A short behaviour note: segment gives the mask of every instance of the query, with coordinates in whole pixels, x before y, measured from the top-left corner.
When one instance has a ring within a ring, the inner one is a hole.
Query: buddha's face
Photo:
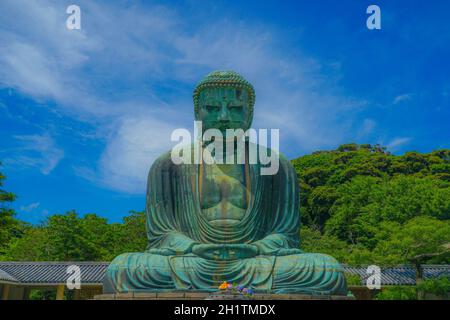
[[[229,87],[223,88],[206,88],[201,91],[199,95],[199,106],[198,111],[196,114],[196,120],[202,121],[203,130],[212,129],[219,129],[224,135],[227,128],[228,129],[242,129],[245,131],[250,127],[252,119],[251,118],[249,103],[249,96],[246,90]]]

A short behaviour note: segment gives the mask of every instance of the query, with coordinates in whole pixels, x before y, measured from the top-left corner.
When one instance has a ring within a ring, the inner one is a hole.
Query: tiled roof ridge
[[[7,272],[1,269],[0,270],[0,279],[2,280],[14,282],[18,282],[20,281],[13,276]]]
[[[450,264],[421,264],[422,269],[423,268],[450,268]],[[405,265],[384,266],[380,266],[381,269],[398,269],[405,268],[412,269],[413,267],[414,266],[410,265],[405,264]],[[353,266],[345,264],[341,264],[343,268],[360,269],[366,269],[371,265],[357,266]],[[375,265],[377,264],[372,264]]]
[[[0,261],[0,264],[72,264],[76,263],[85,264],[109,264],[112,262],[110,261]],[[422,264],[422,266],[431,267],[445,267],[450,266],[450,264]],[[404,264],[406,265],[386,266],[381,267],[384,268],[390,268],[407,267],[411,267],[411,265]],[[370,265],[364,266],[353,266],[346,264],[340,264],[344,267],[355,268],[366,268]]]
[[[108,261],[0,261],[0,266],[3,265],[71,265],[75,264],[84,265],[97,265],[108,264],[108,265],[112,262]]]
[[[82,283],[102,283],[104,275],[110,263],[105,261],[5,261],[0,261],[0,282],[35,283],[52,283],[65,283],[68,278],[67,268],[72,265],[76,265],[80,267],[82,274]],[[390,267],[381,267],[381,281],[382,285],[394,285],[398,284],[409,285],[414,285],[416,282],[416,276],[413,266],[403,265]],[[450,275],[450,264],[440,265],[433,264],[431,265],[422,265],[423,275],[425,279]],[[359,275],[362,285],[368,277],[367,270],[367,266],[352,267],[347,265],[342,265],[345,273]]]

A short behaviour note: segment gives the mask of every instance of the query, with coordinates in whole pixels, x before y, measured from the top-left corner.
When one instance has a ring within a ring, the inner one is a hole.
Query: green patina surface
[[[261,163],[229,164],[186,164],[174,165],[169,152],[155,161],[149,173],[146,210],[149,247],[145,253],[126,253],[119,256],[109,266],[105,279],[104,291],[108,293],[119,292],[144,292],[168,290],[187,290],[216,291],[221,282],[227,281],[267,292],[346,295],[347,289],[342,268],[334,258],[323,254],[305,253],[299,249],[300,241],[299,191],[296,173],[288,160],[281,156],[278,173],[271,175],[261,175]],[[227,129],[248,129],[251,125],[255,95],[253,87],[240,75],[231,71],[217,71],[210,74],[198,84],[194,92],[195,119],[203,122],[203,129],[216,128],[223,132]]]

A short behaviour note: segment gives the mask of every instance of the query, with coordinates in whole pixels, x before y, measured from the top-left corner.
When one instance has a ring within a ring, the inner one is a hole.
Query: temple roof
[[[110,262],[83,262],[69,261],[67,262],[0,262],[0,283],[9,283],[43,285],[48,285],[65,284],[71,273],[67,273],[67,268],[72,265],[80,266],[81,275],[81,284],[102,285],[104,274]],[[415,285],[415,270],[410,266],[398,266],[390,268],[382,268],[381,277],[381,285]],[[423,277],[426,279],[434,278],[445,275],[450,277],[450,264],[446,265],[423,265]],[[358,275],[361,279],[361,284],[364,285],[370,274],[367,274],[367,268],[363,267],[352,267],[344,265],[345,272],[351,274]]]
[[[12,276],[6,272],[4,270],[0,269],[0,282],[17,282],[19,281]]]
[[[17,282],[23,284],[34,284],[38,285],[51,284],[65,284],[67,280],[72,273],[68,271],[68,267],[72,265],[80,266],[81,278],[81,284],[102,284],[104,274],[109,264],[108,262],[75,262],[0,262],[0,283],[3,280],[13,282]],[[5,279],[3,279],[3,274],[5,274]]]
[[[381,285],[416,285],[416,277],[414,268],[410,266],[398,266],[396,267],[386,268],[382,268],[381,273]],[[422,265],[423,277],[425,279],[436,278],[442,276],[450,276],[450,265]],[[345,272],[348,273],[360,276],[361,280],[361,284],[365,284],[367,279],[371,275],[367,273],[367,268],[361,267],[354,267],[344,266]]]

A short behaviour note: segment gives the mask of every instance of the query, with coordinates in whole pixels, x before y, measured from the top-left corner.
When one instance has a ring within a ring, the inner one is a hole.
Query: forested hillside
[[[298,174],[301,191],[302,237],[302,250],[324,252],[334,255],[340,261],[354,265],[374,263],[381,265],[400,264],[418,260],[431,263],[450,262],[450,256],[443,253],[450,242],[450,150],[438,150],[428,154],[409,152],[401,156],[392,155],[379,146],[348,144],[331,151],[320,151],[299,158],[292,161]]]
[[[292,160],[298,175],[301,192],[301,213],[302,217],[301,246],[304,251],[328,253],[336,257],[339,261],[353,265],[365,265],[369,264],[390,265],[419,262],[432,263],[450,263],[449,245],[450,241],[450,150],[440,150],[427,154],[412,152],[399,156],[392,155],[379,146],[348,144],[331,151],[320,151]],[[15,196],[4,190],[4,177],[0,175],[0,260],[109,260],[123,252],[143,251],[146,247],[145,220],[143,212],[132,212],[120,223],[108,223],[104,217],[107,213],[89,214],[80,217],[74,210],[61,214],[55,213],[40,225],[30,225],[16,219],[10,205]]]

